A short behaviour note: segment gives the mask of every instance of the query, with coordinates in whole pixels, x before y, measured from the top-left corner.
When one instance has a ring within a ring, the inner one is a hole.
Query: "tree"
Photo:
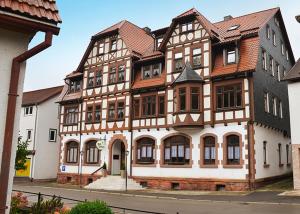
[[[21,137],[18,138],[18,143],[17,147],[15,163],[15,170],[24,170],[28,167],[25,165],[27,157],[30,153],[28,150],[28,143],[27,141],[23,142],[21,141]]]

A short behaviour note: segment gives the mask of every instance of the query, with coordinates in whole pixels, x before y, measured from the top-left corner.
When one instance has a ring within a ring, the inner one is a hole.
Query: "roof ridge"
[[[239,18],[251,15],[265,12],[273,10],[278,10],[281,8],[279,7],[273,7],[275,8],[271,8],[259,11],[253,12],[246,14],[235,17],[234,17],[231,19],[226,21],[224,20],[212,23],[214,24],[218,24],[220,23],[229,21]]]
[[[28,93],[37,92],[46,90],[53,89],[57,88],[64,87],[64,85],[59,85],[61,86],[57,86],[45,88],[35,90],[27,91],[23,92],[23,94]]]

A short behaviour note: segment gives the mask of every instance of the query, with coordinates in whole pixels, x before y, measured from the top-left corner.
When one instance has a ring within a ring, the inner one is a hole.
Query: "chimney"
[[[151,33],[151,29],[148,27],[144,27],[143,29],[146,33],[150,35]]]
[[[232,19],[234,18],[230,15],[228,15],[224,17],[224,21],[227,21]]]

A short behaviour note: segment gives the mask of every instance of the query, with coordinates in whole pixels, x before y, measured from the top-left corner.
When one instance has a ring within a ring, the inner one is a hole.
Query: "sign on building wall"
[[[27,159],[25,163],[26,169],[24,170],[17,170],[16,172],[16,176],[21,177],[29,177],[30,175],[31,159]]]

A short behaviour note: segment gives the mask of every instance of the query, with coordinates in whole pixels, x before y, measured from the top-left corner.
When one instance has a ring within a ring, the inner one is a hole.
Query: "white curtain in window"
[[[185,159],[189,160],[190,158],[190,149],[188,146],[185,150]]]
[[[210,147],[205,147],[205,157],[206,161],[208,159],[210,159]]]
[[[216,154],[215,153],[215,147],[211,147],[211,159],[215,159]]]
[[[165,160],[169,160],[170,158],[170,148],[165,148]]]
[[[173,146],[171,147],[172,149],[171,157],[177,157],[177,146]]]
[[[138,149],[137,154],[137,159],[140,159],[140,149]]]
[[[152,146],[148,146],[147,149],[147,157],[150,158],[152,157]]]
[[[234,148],[233,150],[234,147],[233,146],[229,146],[228,149],[228,159],[233,159],[233,154],[234,150],[233,152]]]
[[[144,145],[142,148],[142,155],[141,155],[143,158],[147,156],[146,153],[146,147]]]
[[[240,158],[240,150],[238,146],[235,146],[235,158],[238,159]]]
[[[184,146],[183,145],[179,145],[178,148],[178,157],[184,157],[185,156],[184,151]]]

